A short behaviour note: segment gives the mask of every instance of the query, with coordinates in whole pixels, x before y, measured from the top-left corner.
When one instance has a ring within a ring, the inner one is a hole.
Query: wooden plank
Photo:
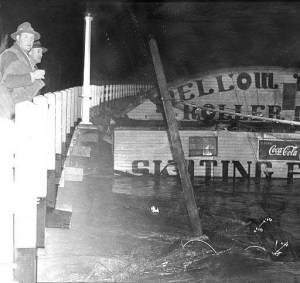
[[[104,90],[104,86],[102,85],[103,86],[99,86],[100,96],[99,112],[100,115],[101,113],[104,109],[105,106],[104,101],[105,103]]]
[[[60,92],[55,92],[55,116],[55,150],[56,154],[62,154],[62,93]]]
[[[78,93],[78,87],[74,87],[73,89],[74,95],[74,122],[76,126],[77,124],[79,115],[78,110],[78,98],[79,100]]]
[[[1,174],[0,183],[0,199],[3,200],[0,207],[0,225],[1,229],[0,254],[0,266],[1,282],[13,282],[13,278],[14,270],[13,272],[14,252],[14,225],[15,197],[13,184],[14,180],[14,175],[13,173],[16,135],[15,130],[15,125],[13,121],[8,119],[0,118],[0,126],[3,134],[0,140],[0,170]]]
[[[45,248],[45,236],[46,218],[46,212],[47,202],[45,198],[40,198],[38,203],[37,206],[37,240],[36,247],[39,248]]]
[[[36,248],[28,248],[24,249],[17,249],[16,252],[15,259],[16,257],[17,267],[15,271],[15,280],[16,282],[29,283],[33,283],[37,282],[37,259],[36,252],[37,254]]]
[[[90,96],[91,94],[90,101],[90,117],[95,117],[96,115],[96,98],[95,87],[96,86],[92,85],[90,87]]]
[[[34,172],[35,177],[32,181],[32,185],[35,186],[36,194],[37,192],[37,197],[45,198],[47,194],[47,160],[48,150],[47,152],[48,144],[48,131],[47,127],[48,123],[48,101],[47,97],[43,96],[37,96],[33,98],[33,102],[37,105],[37,111],[35,119],[35,146],[34,150],[36,150],[31,154],[36,154],[36,162]]]
[[[66,106],[66,133],[69,134],[71,133],[71,94],[70,89],[67,89],[65,90],[67,99]]]
[[[55,184],[59,184],[59,180],[61,175],[62,169],[62,93],[60,92],[54,92],[55,98],[55,147]]]
[[[46,219],[46,224],[45,224],[47,228],[54,228],[69,229],[71,226],[71,222],[72,212],[70,211],[54,209],[47,208]]]
[[[44,95],[48,100],[48,109],[47,130],[48,128],[47,135],[47,187],[47,191],[46,198],[48,207],[55,207],[56,197],[55,171],[56,165],[56,142],[55,129],[56,125],[55,114],[56,109],[55,105],[56,101],[56,95],[53,93],[47,93]],[[38,213],[39,215],[39,210]]]
[[[110,108],[113,108],[114,106],[114,85],[110,85]]]
[[[100,98],[99,91],[99,87],[95,85],[93,85],[95,98],[95,105],[93,106],[99,106]],[[96,108],[97,110],[97,107]]]
[[[45,159],[43,154],[40,152],[42,147],[39,143],[44,141],[39,128],[45,121],[41,108],[43,108],[43,100],[39,106],[28,101],[26,101],[16,105],[16,117],[15,122],[18,135],[18,140],[16,158],[15,180],[16,184],[17,208],[15,215],[15,247],[20,248],[35,248],[36,244],[37,197],[42,196],[46,193],[47,188],[47,175],[44,179],[44,173],[45,165],[47,168],[47,159]],[[47,109],[47,98],[42,97],[45,103],[44,105]],[[44,133],[44,138],[47,137],[47,132]],[[47,156],[47,152],[45,150],[45,156]],[[44,124],[43,128],[47,129]],[[40,183],[42,182],[46,182],[45,184]]]
[[[68,91],[69,91],[70,99],[70,125],[71,129],[73,129],[75,124],[75,97],[74,90],[73,88],[69,88]]]
[[[78,99],[77,106],[77,111],[78,119],[81,119],[82,117],[81,109],[82,99],[82,88],[83,87],[79,86],[77,88]]]
[[[97,100],[96,93],[95,89],[96,91],[95,85],[92,85],[90,86],[91,90],[91,107],[92,107],[96,106],[97,102],[96,102]]]
[[[123,101],[124,95],[124,89],[123,85],[120,85],[120,88],[121,98]]]
[[[18,139],[16,159],[17,162],[16,167],[16,183],[21,185],[25,189],[27,190],[26,195],[33,197],[37,197],[35,189],[32,185],[35,178],[33,173],[37,165],[36,161],[38,161],[37,156],[35,149],[37,142],[35,138],[39,138],[37,132],[36,123],[37,111],[37,105],[27,101],[16,105],[16,117],[15,119],[16,129],[18,133]]]
[[[114,83],[113,88],[112,92],[113,90],[112,96],[113,102],[113,106],[115,106],[116,96],[116,86]]]
[[[190,220],[191,225],[193,232],[196,236],[203,236],[202,226],[200,220],[192,186],[188,171],[188,167],[185,159],[177,124],[175,116],[168,92],[168,89],[165,76],[158,49],[156,41],[152,37],[149,41],[149,44],[152,56],[153,62],[162,99],[167,121],[168,127],[168,131],[170,139],[170,147],[180,175],[182,185],[186,200],[186,204],[188,213]]]
[[[13,272],[14,252],[14,246],[13,242],[14,236],[13,213],[10,211],[5,211],[1,209],[0,223],[1,227],[1,236],[0,247],[1,251],[0,256],[0,272],[1,282],[13,282],[13,278],[14,270]],[[7,201],[7,199],[4,200]]]
[[[117,97],[119,101],[120,101],[120,100],[122,97],[122,88],[121,84],[118,84],[117,87]]]
[[[96,110],[97,108],[96,113],[97,117],[100,113],[100,106],[101,92],[101,88],[100,86],[96,86]]]
[[[105,109],[107,109],[109,105],[109,85],[106,85],[105,88]]]
[[[47,173],[47,197],[46,195],[47,205],[49,207],[54,208],[56,204],[57,192],[57,186],[56,186],[59,181],[59,179],[56,184],[56,171],[54,170],[48,170]]]
[[[110,109],[112,107],[112,103],[113,97],[112,98],[113,92],[113,87],[110,83],[109,90],[109,103],[108,104]]]
[[[94,88],[93,85],[90,85],[89,88],[89,94],[90,108],[92,108],[94,106],[95,102],[94,92]]]
[[[66,107],[67,112],[66,115],[67,115],[66,120],[66,135],[65,152],[66,150],[65,156],[69,155],[68,154],[68,150],[71,142],[71,135],[72,137],[71,129],[72,131],[71,127],[72,105],[72,95],[70,89],[66,89],[67,102]]]
[[[64,90],[61,91],[62,97],[62,103],[61,126],[61,130],[62,148],[62,156],[65,156],[67,152],[66,151],[66,146],[67,128],[67,92]]]
[[[50,170],[54,170],[55,168],[55,105],[56,100],[55,98],[55,94],[51,93],[47,93],[43,96],[47,97],[48,101],[48,108],[47,129],[47,169]]]
[[[119,97],[119,86],[117,83],[115,86],[115,99],[116,101]]]

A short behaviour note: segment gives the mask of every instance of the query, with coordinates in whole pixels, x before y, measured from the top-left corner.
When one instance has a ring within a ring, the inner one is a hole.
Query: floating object
[[[151,212],[154,214],[158,214],[159,212],[159,208],[155,206],[151,206]]]

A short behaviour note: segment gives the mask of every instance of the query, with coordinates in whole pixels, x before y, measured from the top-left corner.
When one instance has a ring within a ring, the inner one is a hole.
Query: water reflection
[[[186,239],[191,236],[191,232],[185,204],[185,198],[178,177],[165,176],[119,177],[115,176],[112,181],[112,189],[114,197],[118,204],[118,209],[122,210],[122,217],[127,220],[125,229],[137,239],[147,239],[151,245],[152,252],[163,262],[167,262],[170,267],[176,275],[170,273],[170,278],[164,277],[164,282],[297,282],[299,278],[298,273],[300,253],[300,209],[299,205],[300,195],[298,188],[300,181],[289,184],[284,180],[263,179],[258,182],[254,180],[246,181],[232,181],[212,180],[208,182],[204,179],[195,179],[194,188],[194,193],[204,231],[209,238],[209,242],[220,255],[214,256],[210,252],[204,253],[203,246],[196,242],[191,244],[186,251],[180,248],[181,239]],[[162,278],[152,270],[153,276],[149,282],[159,282]],[[255,234],[253,230],[262,228],[262,232]],[[263,223],[264,219],[273,219],[268,223]],[[177,268],[172,265],[182,262]],[[278,266],[278,260],[285,265]],[[182,265],[187,264],[186,268],[182,269]],[[200,277],[205,281],[198,281]],[[153,214],[153,206],[156,212]]]
[[[195,180],[194,191],[196,202],[199,208],[199,212],[201,217],[207,216],[220,217],[248,222],[250,218],[254,221],[260,221],[267,217],[271,217],[273,221],[272,225],[277,227],[276,233],[276,237],[287,239],[295,246],[300,245],[300,208],[299,203],[300,199],[299,184],[296,180],[293,184],[287,184],[286,180],[281,180],[263,179],[258,182],[256,180],[244,181],[231,181],[225,182],[221,180],[216,180],[208,182],[200,178]],[[113,194],[127,198],[135,199],[135,208],[150,216],[151,212],[151,207],[154,206],[159,209],[159,218],[165,220],[164,225],[168,226],[168,223],[175,223],[167,220],[171,218],[176,219],[181,223],[188,222],[183,192],[178,178],[170,176],[144,176],[140,177],[115,177],[113,181]]]

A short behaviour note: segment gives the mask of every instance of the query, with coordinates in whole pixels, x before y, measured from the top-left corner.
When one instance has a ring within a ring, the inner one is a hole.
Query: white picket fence
[[[0,253],[0,282],[14,283],[13,270],[16,266],[14,259],[14,249],[19,248],[36,248],[37,232],[37,199],[47,197],[47,170],[55,170],[56,184],[59,184],[64,159],[67,154],[67,135],[71,133],[81,119],[82,87],[74,87],[67,89],[35,97],[32,102],[26,101],[16,105],[15,121],[5,119],[0,117],[0,128],[2,132],[0,140],[0,167],[1,171],[0,188],[0,198],[2,202],[0,209],[0,224],[1,230]],[[149,89],[152,85],[131,85],[116,85],[90,86],[90,108],[117,99],[137,95],[141,89]]]

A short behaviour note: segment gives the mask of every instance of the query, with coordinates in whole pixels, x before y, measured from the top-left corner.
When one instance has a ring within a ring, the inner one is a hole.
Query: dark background
[[[300,4],[296,2],[229,2],[207,1],[198,2],[134,1],[42,0],[1,0],[0,5],[0,36],[13,33],[21,23],[28,21],[41,35],[41,43],[50,50],[44,55],[40,68],[46,69],[46,90],[52,91],[82,84],[83,76],[85,13],[90,12],[93,18],[92,27],[91,84],[100,84],[104,82],[120,83],[125,82],[150,82],[155,81],[153,65],[148,45],[148,34],[153,35],[157,41],[168,82],[201,72],[221,68],[249,66],[276,66],[298,68],[300,63]],[[10,40],[8,46],[12,45],[14,41]]]

